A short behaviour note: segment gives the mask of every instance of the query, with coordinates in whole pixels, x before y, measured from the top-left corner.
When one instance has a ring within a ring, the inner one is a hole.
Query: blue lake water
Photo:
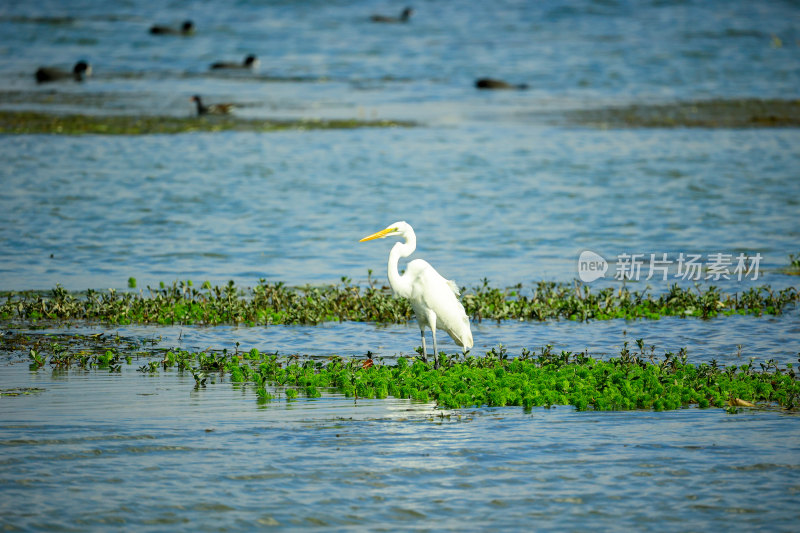
[[[722,317],[709,320],[688,319],[671,317],[656,320],[619,320],[583,322],[565,321],[528,322],[505,321],[501,322],[486,321],[471,324],[475,342],[472,354],[481,355],[501,344],[508,349],[510,356],[518,356],[523,349],[538,352],[549,344],[556,353],[563,350],[575,353],[586,350],[595,357],[605,359],[617,357],[627,341],[629,350],[639,353],[636,340],[644,340],[647,356],[663,357],[666,352],[678,353],[684,347],[691,361],[698,363],[715,361],[724,366],[746,364],[752,359],[757,363],[773,359],[782,365],[797,363],[800,352],[800,325],[794,312],[777,317],[754,318],[747,316]],[[392,364],[400,356],[415,356],[414,348],[419,344],[419,331],[416,323],[377,326],[370,323],[343,322],[308,326],[281,326],[259,327],[237,326],[145,326],[135,325],[112,327],[102,325],[36,330],[51,335],[75,334],[94,335],[107,331],[120,337],[157,341],[160,346],[195,351],[210,349],[235,351],[237,341],[241,349],[256,348],[262,352],[324,359],[336,355],[344,357],[363,357],[368,351]],[[451,352],[459,350],[443,332],[439,337],[441,347]]]
[[[475,286],[485,277],[496,287],[545,280],[570,281],[576,278],[580,251],[593,250],[611,260],[619,254],[664,254],[674,261],[679,254],[762,254],[758,284],[768,283],[775,287],[796,284],[797,278],[780,273],[800,244],[796,220],[800,194],[798,130],[743,130],[584,131],[488,124],[474,127],[274,133],[267,135],[232,133],[134,137],[91,137],[25,136],[4,138],[3,146],[11,155],[2,171],[6,192],[0,201],[4,250],[0,267],[4,289],[48,289],[59,283],[70,289],[124,287],[132,275],[141,287],[181,279],[253,285],[261,278],[293,284],[338,282],[343,275],[364,282],[369,268],[383,278],[390,245],[383,241],[358,244],[358,239],[400,219],[416,227],[419,255],[463,286]],[[675,281],[672,273],[665,284],[656,276],[647,284],[664,287]],[[747,287],[751,276],[732,284],[730,291]]]
[[[252,286],[261,278],[290,284],[365,283],[368,270],[383,280],[390,243],[356,241],[398,219],[410,222],[418,235],[418,254],[462,286],[574,281],[580,252],[591,249],[612,262],[610,274],[596,285],[615,287],[613,259],[621,254],[762,255],[758,279],[704,281],[732,292],[767,283],[776,289],[799,284],[785,272],[789,254],[799,254],[800,134],[797,129],[595,129],[542,118],[570,110],[717,99],[800,98],[800,6],[792,2],[494,2],[483,5],[463,1],[419,3],[409,25],[377,25],[368,21],[370,13],[398,14],[404,5],[385,2],[194,2],[101,4],[71,0],[0,5],[0,109],[70,113],[191,116],[193,93],[211,102],[235,102],[240,117],[396,119],[418,122],[413,128],[130,136],[0,135],[0,290],[124,288],[133,276],[141,288],[178,280]],[[334,394],[259,407],[252,390],[218,382],[196,392],[192,375],[88,372],[30,372],[18,354],[0,361],[0,389],[39,387],[35,394],[0,399],[0,524],[23,529],[95,530],[113,528],[145,530],[358,529],[793,530],[798,518],[798,425],[796,415],[763,409],[732,416],[716,409],[669,412],[578,413],[567,407],[548,410],[484,409],[444,412],[434,406],[390,399],[354,402]],[[800,350],[798,309],[779,317],[740,317],[694,320],[472,324],[478,354],[502,343],[512,354],[545,346],[609,357],[640,337],[660,355],[686,346],[691,362],[795,361]],[[373,324],[327,324],[319,327],[219,328],[84,327],[191,349],[244,347],[314,356],[412,353],[419,339],[416,324],[377,327]],[[92,63],[95,75],[85,83],[36,84],[32,74],[40,64],[69,67],[82,57]],[[250,52],[262,60],[257,72],[221,74],[208,71],[211,61],[239,61]],[[146,32],[152,23],[178,24],[189,17],[198,27],[193,37],[155,37]],[[472,82],[485,75],[531,86],[527,91],[478,92]],[[671,278],[642,280],[627,285],[659,292],[678,280]]]
[[[2,387],[15,380],[46,390],[26,396],[4,397],[0,403],[0,473],[2,489],[0,524],[27,529],[96,530],[114,528],[145,530],[250,530],[271,527],[282,530],[427,529],[437,530],[538,529],[664,530],[709,529],[790,531],[797,521],[798,417],[770,410],[729,416],[719,409],[692,409],[669,412],[575,412],[571,408],[533,409],[478,409],[442,411],[431,405],[398,400],[357,400],[330,395],[317,400],[275,400],[259,408],[252,389],[219,382],[194,391],[192,374],[167,373],[150,378],[126,366],[118,376],[104,371],[30,374],[25,363],[3,367]]]

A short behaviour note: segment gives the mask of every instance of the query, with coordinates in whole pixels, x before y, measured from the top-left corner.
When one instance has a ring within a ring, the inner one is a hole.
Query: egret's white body
[[[436,337],[436,328],[441,329],[448,333],[457,345],[461,346],[465,352],[474,345],[469,320],[461,303],[458,299],[459,291],[455,282],[444,278],[427,261],[416,259],[409,262],[404,274],[400,275],[398,269],[399,258],[411,255],[416,250],[416,238],[412,227],[404,221],[399,221],[376,233],[364,238],[360,242],[393,236],[401,236],[405,241],[396,243],[389,254],[388,267],[388,279],[395,295],[407,298],[415,312],[421,332],[423,359],[427,358],[425,339],[425,327],[431,328],[434,350],[434,363],[438,367],[438,349]]]

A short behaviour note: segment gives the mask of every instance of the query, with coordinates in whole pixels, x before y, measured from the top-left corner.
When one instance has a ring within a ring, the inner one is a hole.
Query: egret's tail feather
[[[457,297],[460,296],[460,291],[458,285],[452,280],[446,280],[448,285],[452,290]]]

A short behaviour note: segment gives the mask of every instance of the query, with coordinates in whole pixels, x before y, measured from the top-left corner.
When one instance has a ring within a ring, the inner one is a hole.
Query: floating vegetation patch
[[[782,368],[772,360],[723,368],[714,361],[697,365],[688,363],[686,352],[666,353],[661,360],[648,352],[640,338],[638,352],[629,350],[627,341],[618,357],[602,360],[591,357],[588,353],[553,352],[549,345],[535,354],[525,349],[515,358],[510,357],[502,345],[479,357],[470,355],[451,358],[441,352],[439,370],[417,358],[400,357],[393,366],[373,359],[369,353],[365,358],[347,360],[336,356],[321,360],[302,360],[296,356],[281,357],[276,353],[262,353],[255,349],[231,352],[227,350],[196,352],[175,349],[162,351],[159,356],[140,365],[137,370],[145,374],[173,371],[193,373],[197,389],[226,378],[233,383],[252,387],[257,401],[264,403],[281,396],[288,402],[300,397],[317,398],[330,389],[355,399],[396,397],[436,403],[443,408],[520,406],[524,408],[570,405],[579,410],[630,410],[635,409],[670,410],[689,406],[726,408],[730,412],[749,407],[775,407],[796,410],[800,401],[800,382],[791,362]],[[62,348],[49,355],[29,353],[31,369],[36,371],[48,365],[63,369],[88,367],[86,361],[76,355],[66,359]],[[131,358],[110,352],[105,358],[90,358],[89,366],[117,373],[122,363],[132,364]]]
[[[633,105],[594,109],[567,111],[566,118],[567,122],[602,128],[674,128],[678,127],[707,128],[752,128],[795,127],[800,126],[800,100],[784,100],[739,99],[735,100],[715,100],[684,102],[660,105]]]
[[[5,396],[24,396],[33,394],[37,394],[46,390],[42,388],[30,387],[23,387],[21,388],[0,389],[0,397]]]
[[[21,111],[0,111],[0,133],[9,134],[65,134],[69,135],[88,134],[121,135],[172,134],[192,132],[241,131],[254,132],[265,132],[285,130],[348,129],[368,127],[409,127],[415,125],[410,122],[387,120],[366,121],[353,119],[335,119],[267,120],[245,119],[229,116],[177,117],[159,116],[123,116],[61,115]]]
[[[65,25],[72,25],[76,23],[76,19],[74,17],[66,16],[18,16],[1,15],[0,18],[0,22],[20,24],[26,23],[52,25],[56,26]]]
[[[5,332],[0,339],[0,354],[11,360],[14,354],[27,354],[30,370],[37,370],[46,366],[58,369],[83,368],[81,369],[102,368],[116,372],[120,372],[123,362],[130,364],[136,359],[152,357],[160,339],[144,340],[136,340],[103,333],[85,335],[81,334],[66,335],[62,334],[50,334]]]
[[[800,276],[800,253],[796,254],[789,254],[789,264],[786,268],[781,270],[781,272],[790,275],[795,275]]]
[[[342,284],[322,287],[289,287],[282,283],[269,283],[262,279],[254,288],[241,289],[232,282],[225,286],[211,286],[207,281],[198,290],[190,281],[134,292],[88,290],[85,294],[72,293],[58,286],[48,293],[6,292],[0,307],[0,322],[55,323],[75,320],[115,324],[189,324],[206,325],[229,324],[261,325],[276,324],[316,324],[333,321],[404,323],[415,319],[408,300],[394,297],[388,287],[377,287],[371,280],[368,287],[353,286],[346,277]],[[482,285],[462,291],[462,301],[468,315],[474,320],[534,320],[565,319],[581,321],[616,319],[656,319],[665,316],[710,318],[722,314],[778,315],[800,298],[797,290],[792,287],[776,291],[767,286],[749,289],[740,293],[723,294],[716,287],[684,289],[675,284],[664,294],[650,295],[646,291],[631,291],[626,287],[592,290],[588,285],[541,282],[526,290],[520,285],[508,289],[491,288],[485,279]]]

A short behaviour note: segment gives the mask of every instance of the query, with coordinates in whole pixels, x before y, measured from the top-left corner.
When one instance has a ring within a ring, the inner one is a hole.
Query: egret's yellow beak
[[[359,242],[369,241],[374,239],[383,238],[397,230],[393,227],[389,227],[366,237],[362,238]]]

